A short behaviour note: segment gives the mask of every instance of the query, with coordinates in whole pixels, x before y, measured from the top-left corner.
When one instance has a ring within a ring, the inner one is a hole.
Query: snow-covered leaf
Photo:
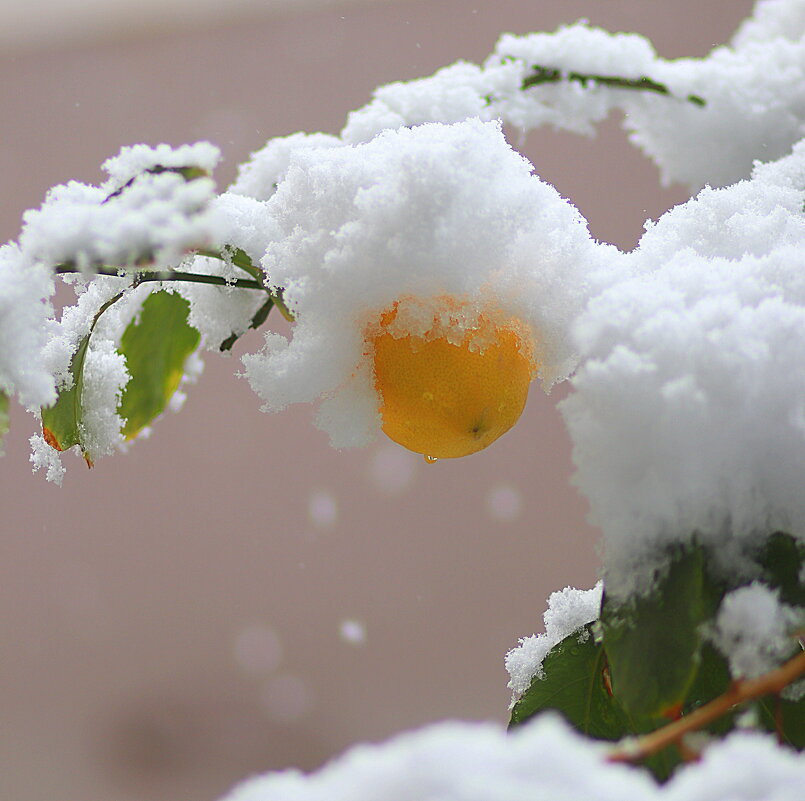
[[[83,372],[91,332],[84,336],[72,358],[69,371],[73,381],[69,387],[63,388],[59,391],[57,401],[53,406],[42,409],[42,423],[44,440],[52,447],[59,451],[64,451],[76,445],[81,446]]]
[[[592,631],[593,626],[589,624],[565,638],[549,652],[542,664],[542,674],[534,677],[529,688],[514,705],[509,726],[519,725],[539,713],[550,709],[560,712],[575,729],[596,739],[616,740],[630,733],[628,722],[622,709],[613,696],[608,684],[607,665],[602,643],[596,641]]]

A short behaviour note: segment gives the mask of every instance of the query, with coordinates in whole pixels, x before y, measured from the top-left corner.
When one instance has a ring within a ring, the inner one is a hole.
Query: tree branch
[[[713,722],[729,712],[735,706],[766,695],[778,693],[805,672],[805,650],[780,667],[757,678],[735,681],[725,693],[685,716],[655,731],[641,737],[623,742],[608,755],[608,762],[639,762],[670,745],[679,742],[684,735],[697,730]]]
[[[135,277],[136,284],[159,281],[177,281],[188,282],[266,291],[266,287],[257,280],[247,279],[233,279],[229,280],[220,276],[171,270],[133,271],[129,273]],[[121,277],[121,269],[113,267],[98,266],[92,268],[92,273],[109,276]],[[79,273],[83,271],[74,265],[66,263],[55,266],[56,274]]]
[[[520,89],[525,90],[533,86],[549,83],[556,83],[564,80],[580,83],[584,88],[589,83],[615,88],[644,91],[648,91],[672,97],[672,93],[666,86],[647,77],[642,77],[633,79],[616,76],[585,74],[574,72],[564,73],[557,69],[534,65],[533,67],[534,73],[525,78]],[[698,106],[702,107],[706,105],[706,101],[698,95],[690,94],[684,99]]]

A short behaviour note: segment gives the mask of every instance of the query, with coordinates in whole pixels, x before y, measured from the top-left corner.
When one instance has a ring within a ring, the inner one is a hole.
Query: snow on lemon
[[[441,297],[429,302],[411,298],[394,304],[369,331],[367,340],[373,360],[375,384],[379,397],[383,432],[400,445],[431,458],[456,458],[482,450],[508,431],[518,420],[524,408],[535,367],[530,351],[531,339],[516,320],[500,320],[490,313],[479,313],[468,326],[462,316],[469,305],[450,297]],[[405,324],[405,309],[412,306],[432,312],[425,331],[417,333]]]
[[[304,138],[287,139],[280,159],[275,144],[252,158],[264,177],[276,176],[277,188],[264,202],[264,215],[274,231],[261,263],[296,318],[290,336],[268,333],[261,351],[242,357],[247,378],[268,411],[277,411],[295,402],[320,402],[316,423],[329,434],[335,448],[368,445],[381,429],[405,446],[430,456],[457,456],[483,448],[513,425],[522,410],[531,377],[539,377],[545,390],[572,372],[578,360],[569,331],[589,298],[611,283],[625,259],[615,248],[593,241],[579,212],[533,173],[531,164],[506,143],[499,123],[471,119],[449,125],[430,124],[384,131],[366,143],[339,146]],[[244,168],[237,191],[257,193]]]

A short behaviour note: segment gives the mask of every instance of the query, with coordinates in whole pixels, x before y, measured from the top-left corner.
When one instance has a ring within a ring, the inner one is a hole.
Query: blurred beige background
[[[357,740],[378,738],[443,717],[505,720],[508,697],[502,656],[521,636],[540,630],[546,596],[568,584],[589,588],[597,578],[596,534],[585,522],[585,504],[572,489],[569,441],[554,407],[562,388],[547,398],[535,388],[520,426],[483,454],[431,466],[384,441],[360,452],[333,452],[304,407],[268,417],[237,372],[240,354],[260,341],[256,334],[229,359],[206,356],[207,369],[180,414],[169,414],[127,455],[101,460],[91,473],[73,457],[62,490],[29,473],[27,440],[34,420],[15,408],[0,485],[3,520],[0,548],[0,798],[30,801],[208,801],[251,772],[288,766],[314,767]],[[338,132],[349,110],[363,104],[378,83],[423,76],[457,59],[482,60],[502,31],[549,30],[582,17],[605,27],[647,33],[663,56],[700,55],[726,39],[751,6],[750,0],[478,0],[380,2],[121,0],[90,2],[0,0],[0,242],[18,235],[22,210],[39,205],[48,186],[73,178],[97,183],[100,163],[125,144],[212,140],[226,155],[217,177],[223,187],[234,175],[236,164],[270,137],[300,130]],[[593,140],[541,131],[521,143],[537,170],[582,209],[595,236],[630,248],[640,235],[643,222],[686,196],[681,188],[658,189],[655,168],[629,147],[614,120]]]

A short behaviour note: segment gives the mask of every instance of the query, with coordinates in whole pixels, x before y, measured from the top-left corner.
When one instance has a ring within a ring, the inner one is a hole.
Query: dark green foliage
[[[653,593],[646,597],[631,597],[624,604],[615,604],[606,594],[602,607],[601,621],[604,633],[604,642],[611,669],[613,690],[626,709],[632,714],[647,717],[663,716],[682,705],[696,676],[702,637],[699,626],[713,614],[705,589],[704,556],[701,548],[695,545],[673,555],[665,575],[660,578]]]
[[[558,709],[576,729],[597,739],[618,740],[631,731],[622,708],[613,697],[609,686],[608,669],[602,643],[596,642],[589,624],[567,637],[550,651],[543,663],[544,678],[534,677],[529,688],[512,708],[510,726],[518,725],[544,709]]]
[[[544,710],[559,711],[575,729],[593,738],[611,741],[650,733],[724,695],[733,685],[727,658],[706,638],[725,594],[741,585],[735,580],[728,586],[713,568],[714,556],[694,538],[689,546],[666,553],[666,567],[657,574],[651,593],[616,604],[605,591],[600,620],[571,634],[551,650],[542,663],[542,678],[536,677],[512,710],[510,726],[518,726]],[[756,699],[719,717],[704,729],[712,736],[723,736],[734,728],[744,709],[755,710],[758,727],[775,733],[780,741],[799,749],[805,748],[805,698],[793,701],[784,693]],[[805,588],[802,581],[805,547],[789,534],[778,532],[770,535],[761,548],[752,555],[766,585],[779,589],[781,601],[793,607],[805,607]],[[669,777],[683,757],[674,744],[646,758],[644,765],[661,781]]]

